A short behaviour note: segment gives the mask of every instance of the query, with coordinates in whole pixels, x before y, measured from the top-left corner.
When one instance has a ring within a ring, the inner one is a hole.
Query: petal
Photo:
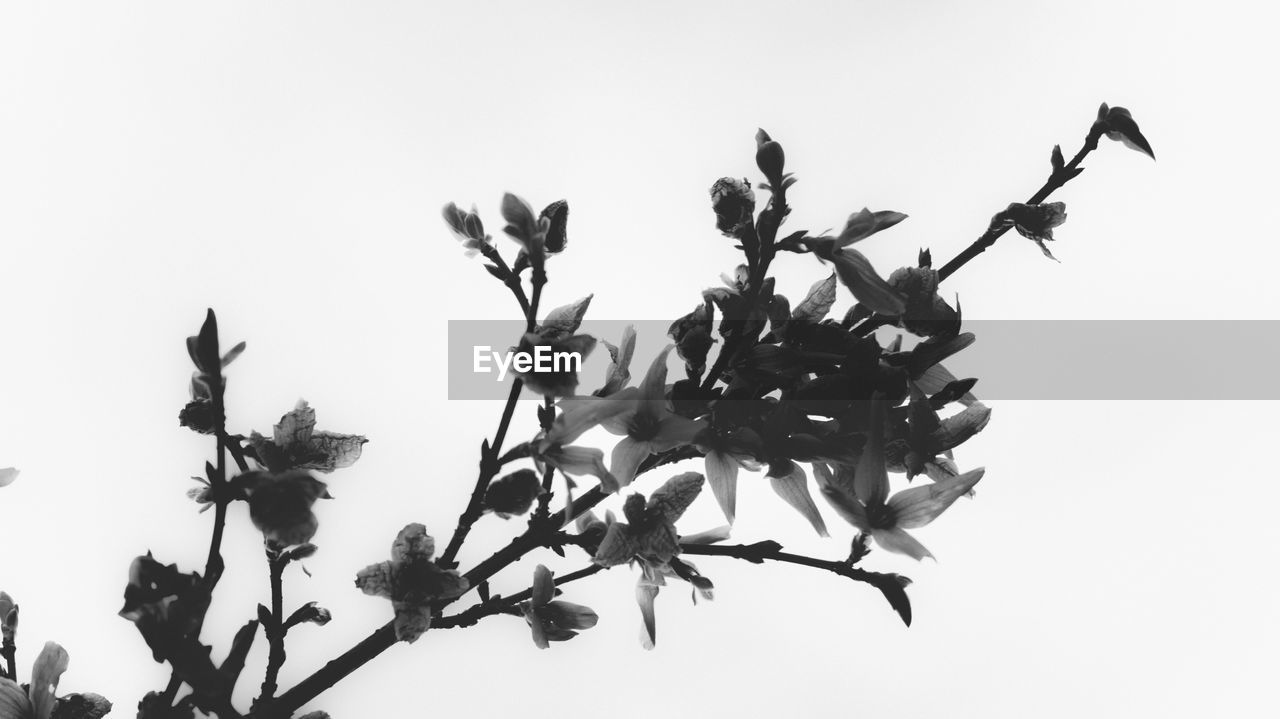
[[[880,399],[871,399],[870,404],[870,414],[868,438],[861,457],[854,473],[854,488],[857,499],[867,506],[882,504],[888,496],[889,484],[888,473],[884,453],[884,419],[885,401]]]
[[[0,678],[0,719],[24,719],[31,716],[33,711],[31,702],[27,694],[13,681],[6,678]]]
[[[604,538],[601,541],[593,558],[595,564],[608,568],[629,562],[636,552],[636,547],[629,533],[629,525],[619,522],[610,524]]]
[[[56,701],[55,696],[56,689],[61,676],[66,670],[69,664],[69,656],[66,650],[57,643],[51,641],[46,643],[34,663],[30,691],[33,708],[32,715],[37,719],[50,719]]]
[[[665,387],[667,372],[667,362],[669,354],[675,345],[669,344],[656,356],[649,368],[639,388],[639,398],[645,407],[658,402],[666,402]]]
[[[377,564],[370,565],[358,572],[355,581],[356,586],[366,594],[376,596],[391,597],[396,571],[396,565],[389,561],[385,561]]]
[[[985,428],[990,419],[991,409],[980,402],[975,402],[962,411],[956,414],[941,420],[940,427],[935,433],[936,447],[939,452],[949,450],[961,444]]]
[[[535,568],[534,578],[531,590],[531,602],[534,607],[544,605],[551,601],[555,592],[552,572],[546,567],[540,564]]]
[[[837,482],[824,464],[815,464],[815,478],[822,494],[832,508],[846,521],[861,531],[866,532],[870,530],[869,522],[865,509],[859,500],[849,491]]]
[[[407,602],[393,602],[395,613],[394,627],[397,639],[411,644],[429,629],[431,621],[431,608],[429,604],[423,604]]]
[[[894,511],[897,526],[908,529],[918,528],[927,525],[956,501],[959,497],[968,493],[983,477],[984,469],[980,468],[955,477],[947,478],[940,481],[911,488],[897,493],[887,503]]]
[[[634,478],[641,462],[651,454],[649,443],[636,441],[630,437],[623,437],[612,450],[610,471],[615,483],[603,488],[610,493],[617,492],[620,488],[628,486]]]
[[[576,476],[595,476],[603,482],[610,477],[608,470],[603,461],[604,454],[601,449],[574,445],[570,445],[551,450],[543,457],[550,463],[565,474]]]
[[[657,433],[651,441],[655,451],[665,451],[675,447],[690,444],[695,436],[706,427],[707,422],[700,420],[692,420],[664,409],[661,413]]]
[[[19,475],[19,470],[10,467],[8,468],[0,468],[0,487],[6,486],[12,483]]]
[[[807,487],[807,478],[803,470],[799,465],[793,464],[793,469],[786,477],[770,477],[771,486],[777,494],[806,518],[820,536],[827,537],[829,533]]]
[[[874,312],[885,315],[894,316],[901,315],[905,310],[905,302],[887,281],[879,275],[866,257],[856,250],[844,249],[833,253],[832,260],[840,280],[848,288],[858,301]]]
[[[434,539],[428,534],[424,525],[420,523],[410,523],[399,532],[393,544],[391,554],[394,561],[406,561],[419,557],[430,559],[435,550]]]
[[[625,433],[625,429],[618,431],[611,429],[607,421],[628,410],[634,410],[637,391],[633,388],[628,388],[606,397],[593,397],[587,396],[562,399],[558,404],[561,411],[544,440],[548,444],[570,444],[591,428],[604,423],[607,429],[617,434]]]
[[[646,506],[649,510],[659,512],[670,523],[675,524],[700,493],[704,482],[703,474],[695,472],[687,472],[672,477],[659,488],[652,493]]]
[[[707,454],[705,458],[706,479],[712,491],[727,520],[732,524],[735,518],[737,481],[740,464],[730,456],[722,452],[712,451]]]
[[[297,444],[298,445],[306,444],[310,439],[316,423],[315,410],[309,406],[305,400],[300,399],[294,409],[282,416],[279,422],[274,426],[273,439],[275,444],[282,448]]]
[[[882,529],[873,530],[872,535],[877,544],[887,551],[905,555],[920,561],[926,557],[934,558],[932,554],[918,541],[904,530],[900,528],[895,528],[886,530]]]
[[[522,602],[519,606],[522,613],[531,631],[531,637],[536,646],[541,649],[549,649],[549,643],[540,617],[538,617],[533,607],[527,602]]]
[[[582,630],[594,627],[598,621],[598,614],[586,606],[560,600],[554,600],[541,609],[543,616],[552,621],[561,628],[576,630]]]
[[[697,545],[712,544],[728,540],[731,535],[731,527],[727,525],[722,526],[689,535],[682,535],[678,538],[681,544],[692,544]]]
[[[654,601],[660,587],[645,583],[638,583],[636,589],[636,597],[642,616],[643,623],[641,637],[642,644],[645,649],[653,649],[656,644],[656,618],[654,608]]]

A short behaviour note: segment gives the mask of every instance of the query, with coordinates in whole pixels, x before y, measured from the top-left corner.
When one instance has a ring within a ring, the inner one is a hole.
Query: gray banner
[[[958,378],[978,377],[974,393],[981,399],[1106,400],[1280,400],[1280,321],[1236,320],[1217,321],[1080,320],[1072,321],[966,320],[963,329],[976,335],[975,343],[943,363]],[[524,327],[520,321],[450,321],[448,335],[448,395],[450,399],[506,399],[513,376],[509,371],[503,376],[501,365],[507,352],[520,340]],[[630,371],[636,385],[657,353],[671,340],[666,336],[671,321],[586,320],[578,331],[617,345],[628,325],[635,326],[638,341]],[[586,395],[601,386],[610,360],[607,349],[600,343],[582,362],[578,392]],[[682,365],[672,353],[668,382],[684,377]],[[901,330],[882,328],[878,334],[883,343]],[[904,349],[913,345],[915,337],[904,333]],[[708,357],[713,361],[718,344]],[[487,359],[477,363],[478,353]]]

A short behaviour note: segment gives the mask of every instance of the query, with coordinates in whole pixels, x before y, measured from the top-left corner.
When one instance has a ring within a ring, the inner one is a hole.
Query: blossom
[[[666,396],[667,357],[674,346],[668,345],[657,355],[638,389],[628,388],[608,397],[586,401],[603,405],[593,409],[601,418],[599,423],[608,431],[624,437],[615,445],[611,455],[610,470],[612,481],[604,486],[613,493],[631,483],[641,462],[651,454],[668,450],[690,443],[706,423],[689,419],[674,413]]]
[[[933,556],[922,544],[905,530],[926,526],[948,508],[961,496],[970,492],[983,476],[982,468],[935,482],[903,490],[889,497],[889,483],[884,451],[884,431],[881,401],[872,401],[872,419],[868,441],[856,467],[838,466],[834,473],[823,463],[814,463],[815,475],[822,492],[837,513],[860,531],[869,534],[879,546],[889,551],[909,556],[917,560]]]
[[[256,432],[252,432],[248,440],[258,461],[273,472],[279,472],[290,469],[309,469],[327,473],[350,466],[360,458],[363,446],[368,440],[363,436],[315,430],[316,418],[314,409],[304,400],[299,400],[294,409],[282,416],[273,429],[273,437],[269,440]]]
[[[264,535],[269,544],[280,548],[306,543],[314,536],[318,528],[318,520],[312,509],[316,499],[331,498],[324,483],[303,470],[293,469],[278,474],[262,471],[247,472],[235,478],[234,483],[242,488],[248,499],[251,520]]]
[[[736,237],[744,232],[752,222],[755,205],[755,196],[748,181],[725,177],[716,181],[710,189],[712,204],[717,220],[717,229],[727,236]]]
[[[354,584],[365,593],[391,599],[395,613],[394,627],[397,639],[412,643],[430,627],[432,601],[459,597],[469,589],[469,582],[455,570],[445,570],[432,561],[435,548],[434,541],[421,523],[411,523],[403,528],[392,545],[391,560],[368,566],[358,573]]]
[[[90,693],[74,694],[61,698],[56,698],[55,693],[62,674],[68,669],[69,655],[65,649],[54,641],[46,643],[34,663],[29,688],[26,692],[15,680],[0,677],[0,719],[49,719],[54,716],[72,716],[82,719],[98,719],[106,715],[112,708],[111,703],[99,695]]]
[[[577,635],[578,631],[595,627],[599,616],[588,607],[560,600],[553,600],[556,591],[551,571],[539,564],[535,571],[530,600],[517,605],[531,629],[533,642],[540,648],[547,649],[551,641],[566,641]]]
[[[704,460],[707,483],[729,523],[734,523],[736,511],[736,493],[739,468],[756,471],[762,468],[756,457],[760,443],[760,437],[750,428],[739,428],[725,432],[715,432],[709,429],[699,434],[697,444],[700,450],[705,452]]]
[[[573,394],[579,382],[578,369],[581,363],[595,349],[596,339],[590,335],[580,334],[565,336],[549,336],[544,333],[524,333],[514,351],[535,359],[527,371],[513,369],[512,373],[523,381],[530,390],[546,397],[565,397]]]
[[[668,576],[676,576],[691,582],[698,593],[709,599],[712,594],[711,581],[700,575],[691,564],[678,560],[681,538],[674,525],[700,492],[704,481],[702,474],[691,472],[672,477],[646,501],[639,493],[629,496],[623,505],[627,522],[609,521],[592,560],[605,568],[631,562],[637,562],[642,570],[636,588],[636,598],[642,613],[643,627],[642,641],[646,648],[652,648],[656,639],[655,598]],[[727,537],[727,527],[684,538],[687,542],[704,543],[719,541]],[[578,527],[583,534],[592,528],[589,523]]]
[[[20,472],[15,468],[10,467],[6,468],[0,468],[0,488],[8,485],[15,481]]]
[[[1047,257],[1057,260],[1044,242],[1054,240],[1053,229],[1064,224],[1067,218],[1064,202],[1036,204],[1011,203],[1004,211],[993,218],[993,224],[1008,226],[1012,225],[1019,234],[1035,242]]]

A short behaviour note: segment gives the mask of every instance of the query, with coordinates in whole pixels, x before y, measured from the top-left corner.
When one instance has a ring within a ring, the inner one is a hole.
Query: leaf
[[[792,319],[799,320],[805,320],[816,323],[824,319],[834,304],[836,297],[837,275],[833,272],[830,276],[812,285],[807,295],[792,312]]]
[[[564,337],[574,334],[581,324],[592,299],[594,295],[589,295],[573,303],[559,307],[549,312],[544,321],[537,329],[537,333],[543,337],[549,339]]]
[[[836,247],[845,247],[895,225],[907,218],[905,214],[893,211],[883,211],[871,212],[867,207],[849,217],[844,228],[836,240]]]
[[[905,589],[911,583],[910,579],[897,574],[866,572],[864,580],[879,589],[882,594],[894,610],[903,619],[905,626],[911,626],[912,612],[910,601]]]
[[[1111,107],[1105,113],[1105,117],[1099,117],[1106,128],[1106,134],[1109,139],[1122,142],[1125,146],[1145,154],[1155,160],[1153,149],[1139,129],[1131,114],[1125,107]],[[1104,103],[1102,108],[1108,107]]]

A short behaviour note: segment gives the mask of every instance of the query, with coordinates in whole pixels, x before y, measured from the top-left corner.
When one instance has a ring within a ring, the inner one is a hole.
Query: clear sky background
[[[715,229],[706,190],[720,175],[755,177],[753,134],[759,125],[783,143],[797,177],[791,227],[824,230],[863,206],[904,211],[911,219],[862,246],[883,273],[912,262],[920,245],[947,259],[980,234],[992,214],[1041,186],[1055,142],[1074,153],[1102,101],[1131,108],[1160,161],[1108,142],[1058,198],[1069,206],[1052,262],[1014,235],[946,283],[973,319],[1277,319],[1275,201],[1275,12],[1257,3],[971,3],[218,3],[5,3],[0,15],[0,459],[24,473],[0,494],[0,585],[22,604],[19,665],[24,675],[45,639],[61,641],[73,657],[63,690],[105,693],[126,717],[139,697],[168,679],[130,623],[116,617],[130,559],[148,549],[188,570],[202,565],[210,520],[184,497],[212,444],[176,426],[191,370],[182,341],[215,306],[227,341],[249,341],[230,378],[229,417],[234,430],[265,430],[301,396],[316,406],[321,427],[369,435],[363,460],[333,477],[309,578],[291,572],[287,603],[319,600],[335,614],[328,627],[296,630],[281,683],[288,687],[391,617],[389,605],[350,586],[357,569],[385,558],[396,531],[411,520],[447,536],[471,488],[480,439],[493,431],[500,402],[447,402],[443,347],[447,319],[510,317],[509,296],[461,251],[438,218],[442,203],[477,204],[495,231],[502,191],[571,203],[569,252],[554,260],[546,307],[594,292],[593,317],[668,320],[686,312],[738,257]],[[632,571],[621,567],[572,587],[565,598],[594,606],[601,624],[570,643],[537,651],[522,621],[505,616],[396,647],[313,704],[339,717],[457,715],[773,716],[974,717],[1273,716],[1277,602],[1274,402],[999,402],[987,431],[962,449],[960,464],[989,468],[978,494],[918,534],[941,561],[922,564],[876,551],[866,566],[911,575],[916,624],[907,630],[870,588],[813,571],[705,558],[698,566],[717,583],[717,601],[693,607],[678,588],[660,595],[658,649],[640,650]],[[269,595],[259,537],[236,506],[227,538],[228,569],[205,630],[219,648]],[[821,541],[758,480],[742,484],[736,539],[777,538],[794,551],[839,557],[853,531],[829,515],[836,537]],[[779,289],[795,297],[826,273],[809,258],[785,257],[776,264]],[[1238,383],[1275,369],[1251,364],[1248,347],[1224,347],[1221,367],[1187,367]],[[467,565],[485,556],[522,525],[485,519],[462,554]],[[709,495],[686,515],[689,532],[719,523]],[[500,592],[526,586],[535,562],[525,562],[497,582]],[[245,676],[260,680],[266,646],[259,641]],[[537,425],[526,408],[512,437],[529,437]],[[658,472],[638,484],[647,493],[668,475]]]

